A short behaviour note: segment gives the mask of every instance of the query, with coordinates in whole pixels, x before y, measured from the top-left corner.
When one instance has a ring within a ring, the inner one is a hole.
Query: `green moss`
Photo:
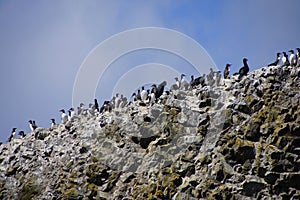
[[[71,200],[76,199],[80,198],[79,197],[79,196],[78,192],[76,188],[73,187],[67,190],[66,191],[64,194],[65,199]]]
[[[38,185],[35,184],[35,178],[33,178],[31,179],[23,185],[18,195],[17,194],[18,198],[18,199],[23,200],[27,200],[36,199],[34,198],[40,194],[40,190]]]

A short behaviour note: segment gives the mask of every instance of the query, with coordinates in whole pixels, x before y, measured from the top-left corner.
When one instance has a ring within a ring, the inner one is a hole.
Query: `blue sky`
[[[296,0],[280,1],[275,0],[213,1],[173,1],[169,0],[161,1],[156,0],[152,1],[68,1],[4,1],[0,1],[0,90],[1,94],[0,103],[1,107],[0,118],[0,141],[6,141],[13,127],[29,132],[28,119],[34,119],[40,126],[49,127],[51,117],[60,122],[60,115],[58,111],[62,108],[70,109],[72,102],[72,91],[75,78],[78,70],[83,61],[90,51],[101,42],[113,35],[128,29],[153,26],[173,29],[183,33],[194,39],[205,48],[215,62],[218,68],[223,70],[224,65],[228,62],[233,64],[232,71],[237,71],[242,65],[241,61],[244,56],[248,57],[251,70],[264,66],[274,60],[276,52],[292,49],[300,46],[300,37],[299,14],[300,2]],[[158,57],[159,52],[145,51],[145,60],[151,61],[150,57]],[[188,74],[192,71],[181,69],[184,73]],[[100,96],[101,91],[96,94]],[[123,64],[120,58],[119,63]]]

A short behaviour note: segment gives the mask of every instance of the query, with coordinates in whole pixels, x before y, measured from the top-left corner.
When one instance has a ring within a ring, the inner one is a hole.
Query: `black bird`
[[[100,113],[105,112],[103,111],[107,111],[109,112],[113,109],[112,108],[110,101],[104,101],[104,102],[100,109]]]
[[[239,73],[239,79],[244,76],[248,74],[247,73],[249,72],[249,67],[247,63],[248,59],[247,58],[243,58],[243,67],[240,68]]]
[[[37,127],[37,126],[34,120],[29,120],[29,124],[31,131],[34,131]]]
[[[13,128],[10,136],[8,139],[8,143],[9,142],[14,138],[15,138],[16,134],[16,129],[18,128]]]
[[[227,79],[229,75],[230,71],[229,66],[230,68],[231,64],[226,64],[225,68],[223,73],[224,79]]]
[[[49,126],[53,129],[56,124],[55,119],[53,117],[51,120],[51,126]]]
[[[296,54],[297,58],[297,67],[299,67],[300,65],[300,48],[296,48],[297,52]]]
[[[157,100],[163,93],[164,91],[164,88],[167,84],[166,80],[165,82],[164,80],[162,83],[161,82],[157,88],[156,94],[155,95]]]
[[[282,63],[283,63],[282,67],[285,66],[290,66],[289,60],[288,56],[286,52],[283,52]]]
[[[95,100],[94,98],[94,104],[93,107],[95,111],[96,109],[98,113],[99,111],[99,105],[96,98]]]
[[[197,77],[195,80],[194,77],[195,76],[191,75],[191,80],[190,84],[191,88],[194,88],[199,85],[204,86],[205,82],[205,74],[202,75],[204,76]]]
[[[24,138],[26,136],[24,132],[25,131],[19,131],[18,136],[19,134],[21,138]]]
[[[293,68],[294,67],[297,65],[297,57],[293,50],[288,51],[291,53],[289,59],[290,64]]]
[[[274,62],[270,64],[267,65],[269,66],[277,66],[280,60],[280,57],[281,53],[277,53],[276,59],[275,62]]]

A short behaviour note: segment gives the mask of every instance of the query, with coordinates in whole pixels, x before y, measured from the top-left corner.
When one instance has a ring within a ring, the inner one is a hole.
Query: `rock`
[[[265,189],[266,186],[262,183],[258,182],[250,181],[249,182],[245,182],[243,185],[243,191],[246,196],[252,197],[256,197],[258,193],[259,192],[264,189]]]
[[[255,199],[299,199],[300,193],[300,146],[300,134],[299,75],[281,75],[270,68],[281,70],[287,74],[292,74],[291,67],[272,67],[254,70],[240,80],[235,76],[221,81],[227,86],[220,85],[198,86],[193,89],[172,91],[157,103],[133,102],[123,107],[100,113],[78,115],[73,121],[65,124],[59,124],[51,129],[39,128],[22,139],[17,138],[6,144],[0,144],[0,199]]]

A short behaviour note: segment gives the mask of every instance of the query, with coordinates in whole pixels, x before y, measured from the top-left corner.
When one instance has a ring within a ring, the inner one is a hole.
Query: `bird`
[[[232,65],[230,63],[226,64],[223,74],[225,80],[226,79],[227,79],[229,75],[230,71],[230,68],[228,68]]]
[[[93,108],[95,112],[96,109],[98,113],[99,111],[99,105],[97,99],[94,99],[94,103]]]
[[[70,108],[68,111],[69,116],[68,114],[68,120],[71,121],[75,118],[76,112],[75,114],[74,108]]]
[[[151,92],[148,97],[149,101],[150,104],[154,104],[156,100],[155,93],[154,89],[153,91],[152,89]]]
[[[83,113],[83,108],[84,104],[82,103],[81,102],[78,108],[77,106],[77,114],[79,115]]]
[[[204,86],[205,82],[205,74],[202,75],[204,76],[197,77],[195,80],[194,75],[191,75],[190,87],[193,88],[194,88],[199,85]]]
[[[112,107],[110,101],[104,101],[104,102],[100,109],[100,113],[102,113],[106,111],[110,112],[112,109]]]
[[[37,126],[34,120],[29,120],[29,126],[32,132],[37,128]]]
[[[68,119],[68,115],[66,114],[64,109],[62,109],[59,111],[63,114],[61,114],[61,119],[63,124],[67,123]]]
[[[175,84],[172,85],[170,89],[172,91],[178,90],[180,87],[180,82],[178,78],[178,77],[173,78],[175,79]]]
[[[117,108],[119,108],[122,101],[122,96],[120,99],[119,94],[120,93],[116,93],[116,94],[113,101],[114,106],[112,107]]]
[[[148,93],[147,92],[144,87],[145,86],[142,86],[142,90],[140,94],[141,95],[141,99],[144,103],[147,99]]]
[[[296,48],[297,52],[296,56],[297,54],[297,67],[299,67],[300,65],[300,48]]]
[[[13,128],[10,136],[8,139],[8,142],[13,141],[11,140],[16,138],[16,129],[18,128]]]
[[[289,61],[291,66],[294,67],[296,66],[297,62],[297,58],[293,50],[289,50],[290,54],[291,53],[289,57]]]
[[[249,72],[249,67],[247,63],[248,59],[247,58],[243,58],[243,67],[240,68],[239,73],[239,79],[244,76],[248,74],[247,73]]]
[[[163,94],[164,90],[164,87],[168,84],[166,83],[168,82],[164,81],[163,82],[159,84],[156,91],[155,98],[157,99]]]
[[[50,128],[53,129],[56,124],[54,117],[53,119],[52,117],[51,122]]]
[[[285,52],[283,52],[282,63],[283,63],[282,67],[285,66],[289,66],[290,65],[287,53]]]
[[[18,136],[19,134],[20,138],[24,138],[26,136],[24,132],[25,131],[19,131]]]
[[[276,56],[276,60],[272,63],[267,65],[270,66],[277,66],[280,60],[280,57],[281,53],[277,53]]]
[[[180,85],[180,89],[182,89],[187,90],[189,85],[185,79],[186,74],[185,76],[185,74],[181,74]]]

